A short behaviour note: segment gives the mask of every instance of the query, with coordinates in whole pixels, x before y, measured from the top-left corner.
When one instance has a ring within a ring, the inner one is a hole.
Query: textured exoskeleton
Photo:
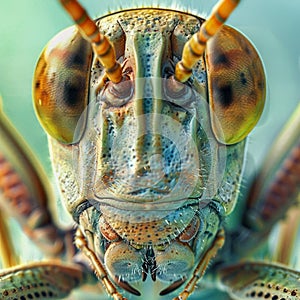
[[[209,288],[213,282],[235,299],[300,299],[300,273],[283,265],[258,262],[238,262],[255,246],[252,240],[263,241],[275,224],[299,198],[300,172],[299,108],[284,134],[290,137],[281,150],[283,136],[279,139],[262,172],[256,179],[246,204],[243,220],[236,228],[228,230],[227,224],[236,206],[241,182],[245,153],[246,137],[259,120],[265,101],[266,81],[263,65],[253,45],[239,31],[222,24],[239,1],[222,0],[207,21],[189,13],[157,8],[132,9],[114,13],[98,19],[93,23],[76,0],[62,1],[64,6],[78,25],[66,29],[53,38],[44,49],[37,64],[33,82],[34,104],[40,122],[48,134],[51,161],[64,204],[76,224],[75,229],[66,230],[58,228],[48,209],[48,186],[43,183],[44,176],[16,136],[2,112],[0,128],[4,143],[0,143],[0,208],[17,218],[28,235],[51,257],[60,257],[68,263],[51,261],[12,267],[0,273],[1,295],[2,299],[53,299],[66,297],[73,289],[88,284],[95,284],[94,272],[104,288],[103,298],[126,299],[144,298],[155,299],[186,299],[193,294],[199,281],[202,288]],[[4,222],[0,227],[5,234],[4,261],[9,265],[15,264]],[[25,169],[31,174],[26,179]]]

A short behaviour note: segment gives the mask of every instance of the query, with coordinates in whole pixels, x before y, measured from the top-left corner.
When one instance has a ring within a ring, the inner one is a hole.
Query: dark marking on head
[[[261,80],[257,82],[257,85],[260,90],[264,90],[265,88],[265,81],[263,80]]]
[[[55,84],[56,78],[56,72],[52,72],[54,73],[51,73],[50,82],[51,85]]]
[[[250,56],[251,56],[252,52],[249,48],[250,47],[245,46],[244,49],[245,53]]]
[[[217,66],[220,65],[224,65],[229,66],[230,64],[230,60],[229,60],[227,55],[223,52],[220,51],[216,49],[214,53],[212,54],[213,58],[213,65]]]
[[[76,80],[73,81],[72,79],[67,81],[66,80],[64,87],[64,99],[63,97],[64,104],[68,106],[69,107],[74,107],[78,105],[78,103],[82,102],[83,104],[84,100],[82,97],[84,97],[84,95],[83,91],[85,91],[85,86],[84,88],[83,84],[78,84],[78,81]]]
[[[40,87],[40,80],[37,80],[35,84],[35,89],[39,89]]]
[[[90,55],[92,51],[91,46],[88,41],[85,40],[80,34],[76,34],[70,42],[69,46],[66,50],[66,54],[65,64],[69,67],[76,65],[77,66],[82,66],[84,69],[89,59]]]
[[[219,102],[223,107],[227,107],[231,105],[234,99],[233,100],[233,95],[232,86],[229,84],[217,88],[215,89],[214,90],[213,96],[215,101]]]
[[[115,276],[115,282],[122,288],[128,292],[132,294],[137,296],[141,296],[141,294],[138,290],[134,288],[127,282],[121,279],[120,276]]]
[[[247,84],[247,80],[244,73],[242,72],[241,71],[240,76],[242,85],[246,85]]]
[[[166,295],[174,291],[178,288],[186,281],[186,277],[183,277],[183,278],[176,281],[171,284],[171,285],[160,292],[159,295],[162,296]]]

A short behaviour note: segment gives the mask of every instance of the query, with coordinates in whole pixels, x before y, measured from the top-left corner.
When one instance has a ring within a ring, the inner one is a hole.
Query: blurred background
[[[276,135],[300,101],[300,38],[299,34],[300,22],[300,0],[294,0],[285,1],[279,0],[244,0],[230,18],[227,23],[244,33],[254,44],[258,50],[263,60],[267,76],[268,97],[266,107],[260,122],[250,135],[246,169],[246,176],[255,173]],[[51,174],[47,145],[46,135],[41,128],[35,116],[32,104],[32,78],[36,62],[42,49],[51,38],[62,29],[72,24],[69,18],[59,5],[58,1],[48,0],[11,0],[0,2],[0,32],[1,36],[0,45],[0,94],[3,99],[3,108],[5,112],[39,158],[47,172]],[[92,17],[100,16],[110,11],[118,10],[120,6],[124,8],[131,7],[156,5],[158,1],[131,1],[127,0],[119,1],[82,0],[82,4],[86,7]],[[207,16],[217,1],[207,0],[177,0],[175,7],[184,9],[203,16]],[[29,251],[25,256],[25,260],[36,259],[36,251]],[[159,1],[161,7],[174,7],[173,1]],[[28,241],[22,237],[18,243],[21,247]],[[243,184],[247,184],[246,178]]]

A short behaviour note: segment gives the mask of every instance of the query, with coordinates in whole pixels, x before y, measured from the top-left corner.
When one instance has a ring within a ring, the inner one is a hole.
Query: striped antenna
[[[97,27],[95,23],[89,16],[85,10],[78,1],[74,0],[60,0],[61,4],[81,30],[85,39],[92,45],[94,52],[98,59],[101,64],[105,69],[107,76],[112,82],[117,83],[121,81],[122,77],[122,72],[121,65],[116,61],[116,57],[114,47],[106,36],[99,32],[99,28]]]
[[[224,23],[238,4],[239,4],[240,0],[220,0],[218,4],[214,8],[211,14],[208,18],[202,25],[199,31],[193,35],[189,41],[185,44],[182,55],[182,60],[177,63],[175,70],[175,77],[178,81],[183,82],[187,81],[191,75],[193,66],[197,63],[203,54],[205,50],[207,42],[210,38],[216,34],[218,30],[222,27]]]

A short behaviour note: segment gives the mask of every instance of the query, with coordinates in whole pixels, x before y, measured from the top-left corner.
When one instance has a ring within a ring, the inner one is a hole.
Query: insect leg
[[[23,266],[14,267],[0,272],[0,298],[4,300],[17,299],[60,299],[65,297],[74,289],[78,287],[85,282],[88,277],[80,266],[63,264],[60,262],[50,261],[46,262],[30,263]]]
[[[126,300],[117,290],[114,284],[111,282],[105,269],[101,262],[98,259],[94,252],[88,248],[88,246],[84,236],[80,230],[79,227],[76,232],[75,242],[77,247],[78,247],[81,251],[89,260],[97,276],[107,291],[108,294],[112,296],[114,300]]]
[[[273,260],[287,265],[294,265],[293,257],[294,251],[293,251],[296,246],[296,241],[300,227],[300,207],[295,207],[290,210],[287,214],[287,219],[280,223],[279,235],[276,247],[274,254]],[[297,252],[296,255],[300,255]]]
[[[71,231],[69,232],[59,229],[54,222],[49,207],[54,199],[47,178],[38,162],[34,157],[31,151],[10,123],[2,111],[0,109],[0,134],[1,138],[0,145],[0,206],[2,215],[14,217],[20,224],[24,233],[38,245],[47,255],[54,256],[64,255],[67,251],[74,252],[74,247],[72,243]],[[12,253],[10,260],[15,260]],[[8,245],[9,241],[5,240],[5,244]],[[4,263],[8,264],[7,259]]]
[[[283,130],[274,144],[259,175],[255,178],[246,206],[243,219],[243,224],[233,238],[233,250],[238,254],[245,254],[249,249],[253,248],[253,244],[258,245],[260,241],[264,241],[265,237],[269,234],[273,227],[278,221],[286,216],[288,210],[294,205],[298,204],[300,196],[300,124],[300,104],[290,121]],[[297,228],[290,228],[289,230],[297,230]]]
[[[288,299],[293,300],[300,299],[300,272],[289,269],[284,266],[274,264],[262,263],[253,263],[243,263],[221,269],[219,273],[223,288],[228,292],[233,299],[245,300],[250,298],[253,299],[272,299],[276,300],[283,299]]]
[[[250,196],[247,203],[247,208],[243,219],[245,223],[239,229],[239,231],[232,235],[232,253],[239,256],[246,255],[253,246],[258,245],[263,241],[270,232],[274,224],[280,219],[287,215],[288,216],[287,223],[288,229],[283,229],[284,236],[280,239],[275,260],[285,263],[289,263],[291,245],[286,243],[291,243],[299,225],[299,208],[287,212],[288,209],[299,201],[300,175],[300,104],[290,122],[277,139],[260,174],[255,180]],[[285,266],[275,263],[251,263],[238,264],[231,266],[220,268],[218,272],[222,288],[226,290],[234,299],[260,299],[264,298],[269,299],[300,299],[300,272],[292,270]]]
[[[224,242],[224,231],[220,230],[217,235],[213,245],[212,246],[205,254],[202,260],[200,261],[195,270],[192,277],[178,297],[177,297],[172,300],[184,300],[188,298],[192,293],[193,292],[198,281],[201,277],[203,277],[205,271],[208,266],[208,265],[212,258],[214,258],[218,251],[223,246]]]
[[[6,268],[14,266],[18,264],[19,262],[18,258],[15,252],[9,232],[8,226],[6,221],[7,221],[2,211],[0,211],[0,253],[2,260],[3,267]]]

